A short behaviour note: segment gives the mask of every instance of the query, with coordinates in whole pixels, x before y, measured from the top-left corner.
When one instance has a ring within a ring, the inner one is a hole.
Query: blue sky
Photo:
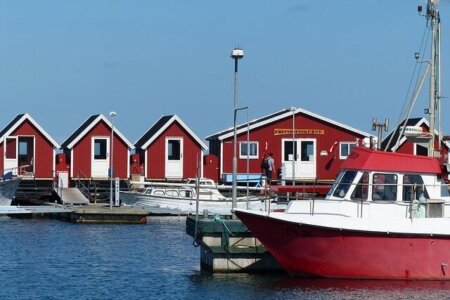
[[[239,63],[239,107],[249,106],[251,120],[292,106],[299,107],[370,133],[372,117],[389,118],[392,125],[397,121],[405,98],[414,66],[414,53],[419,48],[426,20],[417,14],[417,5],[423,1],[399,0],[277,0],[218,1],[132,0],[98,0],[92,1],[44,0],[0,1],[0,93],[2,104],[1,129],[18,113],[28,113],[60,144],[91,114],[117,112],[114,123],[133,144],[161,115],[177,114],[201,139],[233,125],[233,77],[234,65],[229,53],[236,45],[243,48],[246,56]],[[443,33],[442,56],[443,96],[450,96],[445,84],[449,77],[449,39],[444,36],[449,31],[450,1],[440,1]],[[426,92],[422,95],[414,117],[422,116],[427,103]],[[444,134],[450,134],[450,122],[444,121]],[[238,123],[246,123],[246,112],[239,114]],[[444,112],[450,107],[444,101]]]

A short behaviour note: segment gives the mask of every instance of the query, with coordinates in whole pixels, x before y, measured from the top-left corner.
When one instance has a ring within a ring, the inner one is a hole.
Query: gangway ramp
[[[54,190],[59,197],[63,205],[76,205],[89,204],[89,201],[85,196],[78,188],[74,187],[70,187],[68,188],[55,188]]]

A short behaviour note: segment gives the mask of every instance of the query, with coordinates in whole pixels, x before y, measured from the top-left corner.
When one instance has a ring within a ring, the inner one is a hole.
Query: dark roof
[[[239,125],[236,126],[236,130],[238,131],[241,129],[247,128],[247,126],[252,126],[253,124],[260,123],[265,121],[276,117],[290,111],[289,109],[285,109],[285,110],[280,111],[263,117],[255,120],[250,121],[248,125],[246,123]],[[217,139],[221,136],[234,131],[234,127],[232,127],[228,129],[217,133],[213,135],[206,137],[206,140],[212,140]]]
[[[424,118],[411,118],[406,121],[406,124],[404,124],[404,119],[397,127],[397,128],[384,138],[381,144],[381,149],[385,149],[388,151],[392,151],[392,149],[396,144],[399,139],[400,132],[400,128],[403,126],[415,126]],[[390,140],[391,140],[389,147],[386,147],[388,144]],[[392,139],[392,141],[391,138],[392,135],[394,135]]]
[[[140,148],[160,130],[173,116],[174,115],[169,115],[167,116],[163,116],[150,128],[145,132],[142,136],[134,145],[136,149]]]
[[[9,131],[9,129],[15,125],[24,115],[25,114],[19,114],[3,128],[0,132],[0,137],[3,137],[4,134]]]
[[[90,116],[75,132],[74,132],[62,143],[61,148],[65,148],[82,133],[97,117],[98,119],[99,114],[98,114]]]

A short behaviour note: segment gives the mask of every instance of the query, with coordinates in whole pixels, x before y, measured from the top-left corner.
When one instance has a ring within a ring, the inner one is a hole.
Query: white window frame
[[[351,152],[350,145],[354,145],[356,148],[357,144],[356,142],[342,141],[339,144],[339,158],[341,159],[345,159],[349,156],[347,155],[343,155],[342,152],[342,146],[347,145],[348,154],[352,153]]]
[[[248,158],[251,159],[259,159],[259,142],[257,141],[248,141],[249,145],[254,144],[256,144],[256,154],[254,155],[248,155]],[[246,159],[247,157],[247,155],[242,155],[242,144],[247,144],[247,141],[242,141],[240,142],[239,143],[239,158],[242,159]]]
[[[413,152],[414,155],[418,155],[418,146],[422,147],[426,149],[428,148],[428,144],[424,143],[414,143]]]

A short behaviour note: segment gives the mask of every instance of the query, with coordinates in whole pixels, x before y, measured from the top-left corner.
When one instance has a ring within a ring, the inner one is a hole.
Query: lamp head
[[[114,117],[118,114],[116,112],[112,111],[108,114],[112,117]]]
[[[244,56],[244,51],[240,48],[236,48],[232,50],[231,57],[234,59],[242,59]]]

